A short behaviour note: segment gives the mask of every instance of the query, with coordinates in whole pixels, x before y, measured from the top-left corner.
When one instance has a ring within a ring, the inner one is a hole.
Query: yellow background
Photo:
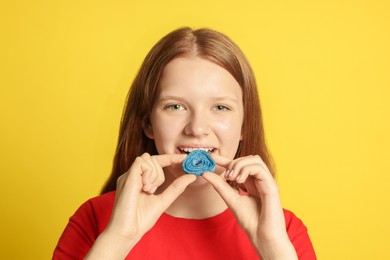
[[[0,80],[0,138],[1,144],[0,245],[1,259],[49,259],[60,235],[69,218],[82,202],[97,194],[110,171],[118,132],[120,116],[128,88],[144,57],[155,42],[168,32],[181,26],[210,27],[224,32],[237,42],[249,58],[257,77],[264,114],[267,139],[277,166],[277,177],[284,207],[293,210],[307,225],[319,259],[390,259],[389,243],[390,197],[389,122],[390,102],[390,7],[388,1],[335,1],[290,0],[284,1],[227,1],[223,0],[175,1],[52,1],[48,0],[20,1],[1,1],[0,10],[1,39],[0,44],[1,75]]]

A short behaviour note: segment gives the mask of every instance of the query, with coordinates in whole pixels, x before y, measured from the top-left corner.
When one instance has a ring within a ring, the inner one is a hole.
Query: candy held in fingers
[[[185,172],[189,174],[194,174],[198,176],[202,175],[205,172],[213,172],[215,169],[215,163],[208,153],[202,150],[195,150],[190,153],[189,154],[183,162],[182,167],[184,171]]]

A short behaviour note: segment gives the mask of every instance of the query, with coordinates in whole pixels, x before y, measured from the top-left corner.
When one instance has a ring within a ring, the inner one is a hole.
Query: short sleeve
[[[286,223],[286,227],[288,235],[298,255],[298,259],[303,260],[313,260],[317,259],[315,253],[312,243],[309,236],[308,231],[306,227],[302,221],[291,212],[287,210],[284,210],[285,219]]]
[[[79,208],[71,218],[70,216],[69,222],[66,227],[61,236],[56,247],[53,255],[53,259],[57,260],[68,259],[83,259],[84,257],[92,246],[97,236],[97,225],[95,220],[96,218],[93,210],[93,206],[90,200],[80,206]]]
[[[82,204],[70,219],[60,238],[53,254],[53,259],[57,260],[68,259],[83,259],[90,249],[99,235],[107,226],[113,207],[115,199],[115,191],[113,192],[109,192],[91,199]]]

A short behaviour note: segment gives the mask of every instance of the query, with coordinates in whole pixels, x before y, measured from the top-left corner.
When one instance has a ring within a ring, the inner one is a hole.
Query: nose
[[[195,137],[199,137],[208,135],[210,132],[210,128],[209,121],[206,114],[194,113],[188,118],[187,126],[184,129],[184,133],[187,135]]]

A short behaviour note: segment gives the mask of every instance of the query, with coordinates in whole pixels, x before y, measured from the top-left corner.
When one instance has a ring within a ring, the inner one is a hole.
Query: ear
[[[145,134],[149,139],[154,139],[154,136],[152,127],[148,119],[144,119],[142,123],[142,127]]]

